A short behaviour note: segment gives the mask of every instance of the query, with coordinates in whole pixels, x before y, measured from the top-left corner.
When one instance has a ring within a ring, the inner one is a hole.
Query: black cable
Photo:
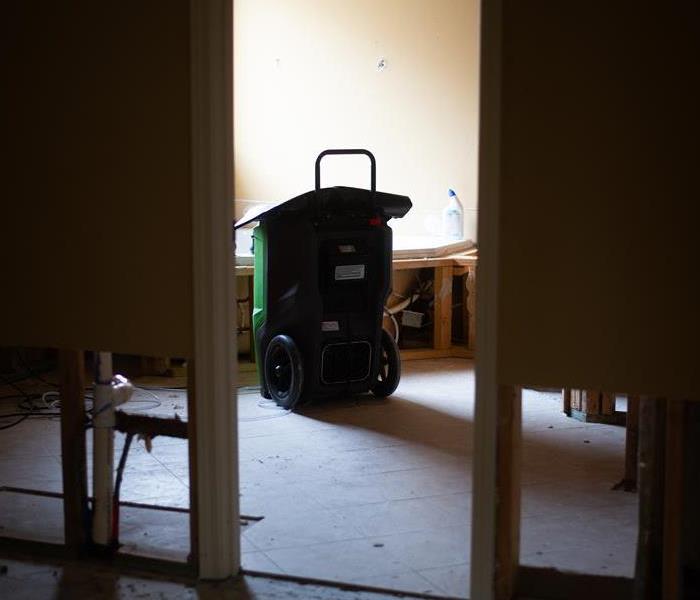
[[[22,416],[17,420],[7,425],[0,426],[0,430],[10,429],[11,428],[19,424],[25,420],[30,416],[29,414],[25,414]]]
[[[19,417],[14,422],[0,426],[0,431],[9,429],[18,425],[24,421],[32,415],[32,411],[31,410],[27,412],[15,413],[10,413],[5,415],[1,415],[0,418],[10,418]],[[22,399],[18,405],[22,402],[30,401],[36,398],[37,394],[30,395],[14,383],[13,381],[9,380],[3,376],[0,376],[0,380],[17,391],[20,395],[14,397],[21,397]]]
[[[13,399],[18,398],[17,408],[22,412],[0,414],[0,420],[18,417],[14,422],[0,426],[0,431],[9,429],[16,426],[30,418],[49,418],[60,417],[60,412],[37,412],[49,410],[54,407],[38,407],[33,404],[35,400],[42,398],[43,394],[29,393],[4,376],[0,375],[0,380],[17,391],[19,394],[2,397],[5,399]]]
[[[57,384],[46,380],[34,371],[28,363],[21,354],[20,350],[16,349],[16,355],[17,357],[29,374],[29,377],[37,380],[49,386],[56,388],[61,387]]]
[[[38,406],[34,404],[34,401],[44,397],[42,395],[38,395],[29,395],[17,403],[17,407],[22,410],[31,411],[29,412],[37,411],[41,411],[59,408],[59,407],[55,405],[49,406],[48,404],[44,406]]]
[[[20,393],[0,397],[0,399],[18,399],[17,408],[23,412],[0,414],[0,421],[5,419],[18,417],[16,421],[0,426],[0,431],[8,429],[18,425],[27,419],[37,419],[44,418],[49,419],[61,417],[61,412],[44,412],[47,411],[60,409],[60,396],[49,405],[43,406],[36,406],[34,401],[43,398],[47,394],[57,395],[56,391],[29,394],[0,374],[0,380],[12,387]],[[149,403],[150,405],[140,410],[149,410],[157,408],[162,404],[157,395],[148,389],[136,387],[134,388],[151,395],[154,399],[143,399],[131,398],[128,403]],[[89,411],[86,411],[85,429],[92,428],[92,416]],[[85,400],[92,400],[87,394]],[[92,389],[90,385],[84,389]]]
[[[0,400],[23,399],[26,399],[26,395],[14,394],[4,396],[0,396]]]
[[[118,501],[124,470],[129,450],[133,437],[134,433],[127,433],[124,445],[117,468],[114,490],[114,498]]]
[[[60,412],[46,413],[38,413],[36,414],[31,411],[25,411],[21,412],[9,413],[4,414],[0,414],[0,419],[22,416],[25,416],[33,418],[45,418],[58,417],[62,414]]]
[[[119,525],[120,521],[119,514],[119,506],[120,490],[124,471],[129,450],[133,437],[134,433],[127,433],[124,445],[118,465],[116,475],[116,479],[113,492],[113,510],[112,533],[112,539],[114,543],[118,543],[119,535]]]
[[[17,391],[21,396],[25,398],[29,396],[30,395],[12,381],[1,375],[0,376],[0,381],[1,381],[6,385],[11,387]]]

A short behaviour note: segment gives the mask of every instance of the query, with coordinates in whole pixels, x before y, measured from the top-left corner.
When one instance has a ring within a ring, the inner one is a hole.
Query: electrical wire
[[[9,429],[18,425],[28,419],[45,419],[49,420],[60,418],[61,414],[59,410],[61,406],[59,390],[52,390],[41,393],[28,393],[15,383],[0,374],[0,382],[16,390],[18,393],[0,397],[3,400],[13,400],[17,398],[16,411],[0,415],[0,431]],[[123,406],[129,407],[131,412],[142,412],[159,408],[163,404],[158,396],[150,390],[135,386],[135,393],[146,394],[152,398],[140,398],[132,396]],[[86,420],[86,428],[91,427],[92,414],[91,416],[93,396],[87,392],[85,396]],[[136,408],[132,405],[146,404],[146,406]],[[9,419],[16,419],[9,423],[4,423]],[[92,387],[86,387],[85,390],[92,390]],[[46,385],[52,385],[42,380]]]
[[[134,386],[145,391],[152,390],[164,391],[181,392],[185,392],[187,388],[186,385],[179,387],[168,387],[149,385],[142,385],[138,386]]]
[[[126,406],[133,403],[151,403],[151,405],[143,408],[139,410],[131,409],[131,412],[141,412],[149,410],[153,410],[158,408],[162,406],[162,402],[156,394],[150,390],[139,386],[134,386],[135,391],[139,391],[144,393],[152,397],[152,399],[140,399],[133,396],[122,406]]]
[[[2,421],[13,418],[13,422],[0,425],[0,431],[9,429],[18,425],[30,418],[40,418],[49,419],[59,415],[59,413],[53,413],[39,412],[51,408],[44,401],[44,406],[35,406],[34,402],[42,397],[42,394],[29,393],[24,390],[14,382],[1,375],[0,380],[6,385],[16,390],[19,394],[10,396],[5,399],[12,399],[19,398],[16,412],[0,414],[0,421]]]
[[[56,388],[60,386],[53,382],[49,381],[45,379],[35,372],[22,355],[19,349],[16,350],[16,355],[18,359],[22,364],[29,374],[29,377],[37,380],[47,385]]]
[[[19,417],[21,416],[26,417],[30,417],[34,419],[45,419],[49,420],[60,416],[61,412],[47,413],[34,413],[27,411],[17,412],[7,413],[0,415],[0,419],[5,419]]]
[[[282,412],[278,413],[280,414],[262,415],[254,417],[239,417],[238,420],[240,422],[253,422],[274,419],[283,417],[293,412],[291,409],[284,409],[278,406],[272,401],[266,401],[271,403],[271,406],[264,406],[260,401],[258,404],[259,407],[267,409],[276,409]]]
[[[283,409],[277,405],[274,401],[262,399],[256,404],[261,408],[280,411],[278,414],[264,415],[253,417],[239,417],[238,422],[251,422],[279,418],[287,415],[294,411],[290,409]],[[149,388],[136,388],[148,392],[151,390],[155,390],[180,393],[186,392],[186,388],[163,387],[149,386]],[[237,392],[242,394],[251,393],[259,393],[260,389],[260,385],[250,385],[248,386],[241,386],[237,388]]]
[[[18,392],[20,396],[25,397],[31,396],[26,392],[13,381],[8,379],[0,374],[0,381],[6,385],[12,388]]]
[[[21,416],[15,421],[9,424],[4,425],[0,426],[0,431],[12,428],[21,423],[29,417],[29,414],[24,414]],[[4,418],[7,416],[11,416],[9,415],[4,415],[0,418]]]
[[[12,418],[16,419],[11,423],[0,425],[0,431],[13,427],[30,418],[35,419],[51,419],[60,418],[61,413],[57,411],[61,408],[60,393],[57,389],[35,394],[30,394],[0,375],[2,381],[15,389],[19,393],[0,397],[0,399],[19,399],[17,412],[0,414],[0,421]],[[181,393],[185,392],[184,388],[161,387],[146,388],[134,385],[135,393],[122,407],[129,408],[131,412],[140,412],[154,410],[162,406],[162,401],[153,390]],[[263,415],[252,417],[239,417],[240,422],[252,422],[273,419],[283,417],[294,411],[290,409],[283,409],[271,400],[260,399],[257,404],[262,409],[279,411],[275,414]],[[85,393],[86,409],[86,428],[91,427],[93,394]],[[259,392],[260,386],[243,386],[237,390],[243,393]],[[145,394],[151,398],[143,398],[135,397],[136,393]],[[147,406],[136,408],[132,405],[139,404]],[[93,387],[88,386],[85,391],[92,391]]]

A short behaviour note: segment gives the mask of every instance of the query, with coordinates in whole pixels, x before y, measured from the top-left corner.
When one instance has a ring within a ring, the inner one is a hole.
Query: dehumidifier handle
[[[371,166],[371,191],[376,192],[376,161],[374,155],[369,151],[365,149],[327,149],[320,153],[316,159],[315,168],[315,187],[316,191],[320,190],[321,186],[320,167],[322,158],[327,155],[344,155],[363,154],[370,158]]]

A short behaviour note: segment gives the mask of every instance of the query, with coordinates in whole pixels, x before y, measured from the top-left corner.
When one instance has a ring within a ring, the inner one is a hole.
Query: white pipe
[[[96,544],[106,546],[111,544],[112,540],[114,438],[114,426],[115,420],[111,381],[112,377],[112,355],[108,352],[97,352],[96,357],[96,377],[94,393],[93,418],[93,540]]]

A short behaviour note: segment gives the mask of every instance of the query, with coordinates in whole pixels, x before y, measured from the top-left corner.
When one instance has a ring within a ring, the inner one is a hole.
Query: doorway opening
[[[235,219],[313,190],[315,157],[328,148],[366,148],[376,156],[376,190],[410,197],[413,207],[403,218],[388,221],[393,233],[392,289],[385,306],[384,328],[398,342],[403,370],[398,389],[386,399],[367,394],[319,400],[290,412],[261,397],[252,339],[253,257],[250,228],[236,230],[239,376],[239,438],[241,513],[264,517],[241,532],[243,570],[293,575],[419,593],[465,597],[469,593],[474,320],[475,310],[478,118],[478,1],[466,0],[436,2],[265,2],[234,0],[234,117]],[[323,186],[369,187],[365,157],[329,157],[323,164]],[[457,239],[449,239],[442,227],[444,211],[450,201],[449,190],[454,190],[462,205]]]

